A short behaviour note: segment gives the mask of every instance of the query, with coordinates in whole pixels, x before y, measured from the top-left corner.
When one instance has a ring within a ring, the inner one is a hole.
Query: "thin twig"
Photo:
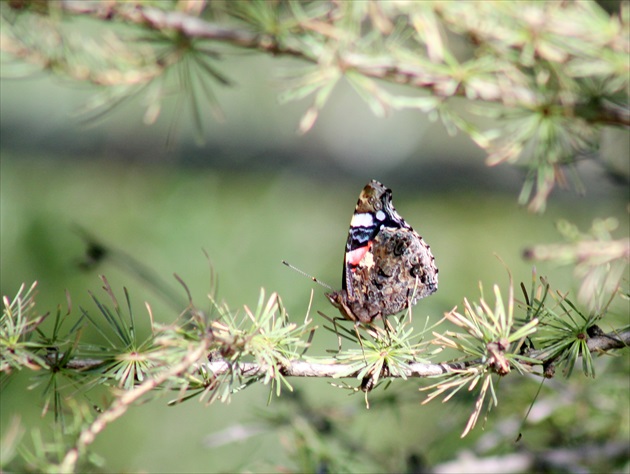
[[[124,393],[118,398],[113,403],[107,410],[102,413],[86,428],[82,431],[74,447],[67,452],[60,466],[60,472],[74,472],[79,457],[94,440],[96,436],[109,424],[122,416],[132,404],[145,394],[153,390],[165,382],[171,377],[175,376],[187,370],[208,352],[209,340],[205,339],[193,350],[188,352],[181,362],[159,373],[154,377],[147,380],[133,389]]]

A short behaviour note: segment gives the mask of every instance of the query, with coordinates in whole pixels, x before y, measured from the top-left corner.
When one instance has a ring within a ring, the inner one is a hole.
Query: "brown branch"
[[[361,369],[350,371],[350,366],[345,364],[324,364],[297,360],[291,362],[280,369],[281,375],[289,377],[348,378],[357,378]],[[385,373],[380,377],[426,377],[443,375],[458,369],[465,369],[470,363],[446,363],[436,364],[410,363],[407,368],[401,371],[401,375],[393,375],[384,368]],[[223,360],[209,361],[204,367],[215,375],[220,375],[234,371],[244,377],[253,377],[264,375],[269,370],[266,366],[251,362],[231,364]]]
[[[602,101],[594,104],[586,104],[576,108],[575,113],[583,118],[588,122],[614,126],[626,127],[630,127],[630,109],[626,106],[611,103],[606,101]]]
[[[349,365],[343,364],[330,364],[310,362],[301,360],[295,360],[280,369],[282,375],[294,377],[345,378],[356,378],[360,370],[349,371]],[[203,366],[217,376],[233,371],[244,377],[255,377],[266,373],[268,367],[252,362],[229,363],[223,359],[213,359]],[[452,362],[433,364],[416,363],[409,364],[407,369],[402,372],[405,377],[426,377],[443,375],[454,370],[461,370],[471,365],[471,362]],[[81,371],[90,370],[107,363],[106,359],[77,359],[70,359],[62,368]],[[52,366],[57,365],[57,361],[63,358],[63,354],[53,353],[44,358]],[[384,376],[393,377],[395,376],[385,372]]]
[[[293,360],[280,369],[282,376],[293,377],[347,378],[357,378],[359,370],[351,371],[349,365],[340,363],[330,364],[299,360]],[[380,377],[397,377],[420,378],[443,375],[458,370],[463,370],[480,362],[481,361],[467,361],[465,362],[446,362],[434,364],[428,364],[416,362],[410,364],[398,376],[390,373],[385,368]],[[619,332],[612,332],[607,334],[596,331],[587,339],[587,346],[591,352],[598,353],[630,346],[630,329]],[[204,364],[205,368],[217,376],[234,371],[244,377],[254,377],[266,374],[268,367],[252,362],[243,362],[236,364],[232,364],[222,359],[214,359]],[[83,371],[94,368],[107,362],[106,360],[96,359],[71,359],[63,368]],[[55,365],[55,361],[63,358],[62,354],[50,354],[46,358],[51,365]],[[536,358],[544,353],[544,349],[531,352],[528,357]],[[554,361],[544,360],[546,364]]]
[[[125,4],[125,2],[86,2],[74,0],[63,0],[61,4],[62,8],[69,13],[87,15],[106,20],[119,19],[125,22],[148,27],[155,30],[173,30],[188,38],[207,39],[226,43],[245,48],[256,49],[276,55],[284,55],[297,56],[315,63],[316,59],[308,56],[303,51],[280,45],[272,35],[260,34],[241,28],[233,27],[225,27],[179,11],[165,11],[157,8],[141,6],[136,4]]]
[[[246,48],[253,49],[279,56],[295,56],[312,63],[318,63],[318,58],[300,49],[296,49],[280,43],[273,35],[256,33],[237,27],[224,27],[178,11],[166,11],[151,7],[144,7],[136,4],[128,5],[124,3],[96,2],[86,2],[74,0],[63,0],[61,4],[63,9],[72,14],[87,15],[106,20],[117,19],[129,23],[148,27],[155,30],[173,30],[188,38],[208,39]],[[356,70],[367,77],[429,90],[436,96],[445,97],[452,95],[463,96],[465,92],[460,87],[452,94],[444,94],[444,84],[452,80],[449,76],[443,75],[428,74],[422,67],[399,63],[387,58],[377,58],[357,53],[352,53],[338,59],[339,68],[343,70]],[[489,101],[498,102],[502,100],[501,94],[497,92]],[[532,94],[523,89],[521,96],[531,98]]]
[[[630,346],[630,329],[618,332],[614,331],[610,333],[604,333],[596,326],[592,326],[589,331],[587,342],[587,347],[591,353],[599,353],[615,349],[620,349]],[[545,348],[533,351],[527,356],[540,359],[540,357],[546,353]],[[546,359],[541,359],[541,362],[548,363],[552,363],[556,358],[548,358]]]
[[[630,347],[630,329],[618,332],[614,331],[607,334],[602,331],[598,326],[594,325],[588,331],[587,347],[591,353],[601,353],[615,349],[621,349],[626,347]],[[551,357],[546,357],[546,349],[532,351],[528,356],[540,360],[543,364],[543,375],[547,378],[552,378],[555,374],[555,363],[562,354]]]
[[[630,329],[619,332],[613,332],[606,334],[601,331],[597,326],[594,326],[590,329],[597,329],[592,334],[587,341],[587,346],[590,352],[602,352],[614,349],[619,349],[630,346]]]
[[[64,11],[78,15],[88,15],[108,21],[114,19],[160,31],[167,30],[175,31],[188,38],[207,39],[272,54],[297,57],[312,63],[317,63],[319,58],[302,49],[292,47],[281,42],[274,35],[257,33],[240,27],[227,27],[206,21],[198,17],[179,11],[167,11],[133,2],[104,2],[69,0],[62,0],[59,4]],[[401,62],[384,57],[379,58],[354,52],[337,57],[339,68],[343,70],[354,70],[367,77],[427,90],[437,97],[466,96],[467,92],[462,86],[451,90],[452,77],[446,74],[429,73],[424,67]],[[574,112],[588,123],[630,127],[630,114],[627,108],[602,103],[596,110],[577,105]],[[517,84],[512,84],[510,106],[517,102],[524,106],[535,106],[537,102],[535,94],[532,90]],[[485,102],[504,103],[505,89],[497,86],[485,88],[481,99]]]

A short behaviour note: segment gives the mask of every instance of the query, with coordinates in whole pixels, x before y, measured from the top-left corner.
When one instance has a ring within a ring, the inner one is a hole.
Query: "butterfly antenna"
[[[307,273],[296,267],[284,260],[282,260],[282,263],[293,270],[310,279],[314,282],[332,291],[334,291],[334,289],[329,285],[319,280],[315,277]]]

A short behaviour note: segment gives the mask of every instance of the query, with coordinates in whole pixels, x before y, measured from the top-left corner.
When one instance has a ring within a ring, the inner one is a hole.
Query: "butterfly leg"
[[[355,332],[357,337],[357,339],[361,347],[364,360],[364,361],[367,365],[367,360],[366,360],[364,348],[363,344],[362,339],[359,332],[359,326],[361,323],[357,321],[354,325]]]
[[[342,318],[334,317],[336,318],[332,318],[333,325],[336,336],[337,334],[338,344],[338,352],[340,352],[342,348],[341,334],[339,332],[336,322],[338,320],[343,320],[343,318]]]
[[[380,339],[384,338],[383,334],[385,334],[387,338],[389,345],[392,345],[391,334],[395,332],[392,325],[387,317],[383,317],[383,331],[376,327],[375,328],[373,336],[376,339]]]

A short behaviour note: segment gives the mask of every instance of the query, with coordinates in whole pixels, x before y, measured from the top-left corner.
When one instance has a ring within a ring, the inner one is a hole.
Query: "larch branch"
[[[297,57],[312,63],[317,63],[319,58],[300,48],[288,45],[271,34],[257,33],[238,26],[223,26],[180,11],[165,11],[154,7],[140,5],[136,3],[63,0],[59,3],[64,11],[78,15],[87,15],[106,20],[118,19],[123,22],[147,27],[156,30],[173,30],[190,39],[206,39],[221,42],[239,47],[258,50],[272,55]],[[466,96],[464,87],[458,87],[453,90],[445,89],[444,85],[452,82],[453,78],[445,74],[431,74],[421,67],[386,58],[376,58],[369,55],[353,52],[352,54],[340,55],[337,60],[341,70],[354,70],[367,77],[427,90],[437,97]],[[630,115],[627,108],[608,105],[597,107],[593,110],[576,108],[576,113],[587,122],[609,125],[630,127]],[[514,84],[512,88],[512,97],[525,106],[534,106],[536,101],[534,92],[525,87]],[[498,87],[493,87],[484,92],[483,102],[503,103],[504,99],[504,91]]]
[[[281,367],[280,370],[283,376],[292,377],[345,378],[357,378],[360,369],[352,370],[349,365],[340,363],[319,363],[311,361],[293,360]],[[444,375],[457,370],[463,370],[480,361],[467,361],[465,362],[447,362],[431,364],[417,362],[411,363],[397,375],[391,374],[385,369],[381,377],[397,377],[420,378]],[[266,366],[253,362],[230,363],[223,359],[213,359],[203,365],[205,369],[216,375],[224,374],[233,371],[244,377],[254,377],[263,375],[268,371]],[[587,345],[591,352],[598,353],[630,346],[630,328],[619,332],[599,333],[588,338]],[[91,369],[106,362],[99,359],[71,359],[64,367],[68,369],[81,370]],[[51,365],[64,356],[57,354],[51,354],[47,358]],[[535,351],[528,356],[536,359],[537,353],[542,355],[543,351]]]

